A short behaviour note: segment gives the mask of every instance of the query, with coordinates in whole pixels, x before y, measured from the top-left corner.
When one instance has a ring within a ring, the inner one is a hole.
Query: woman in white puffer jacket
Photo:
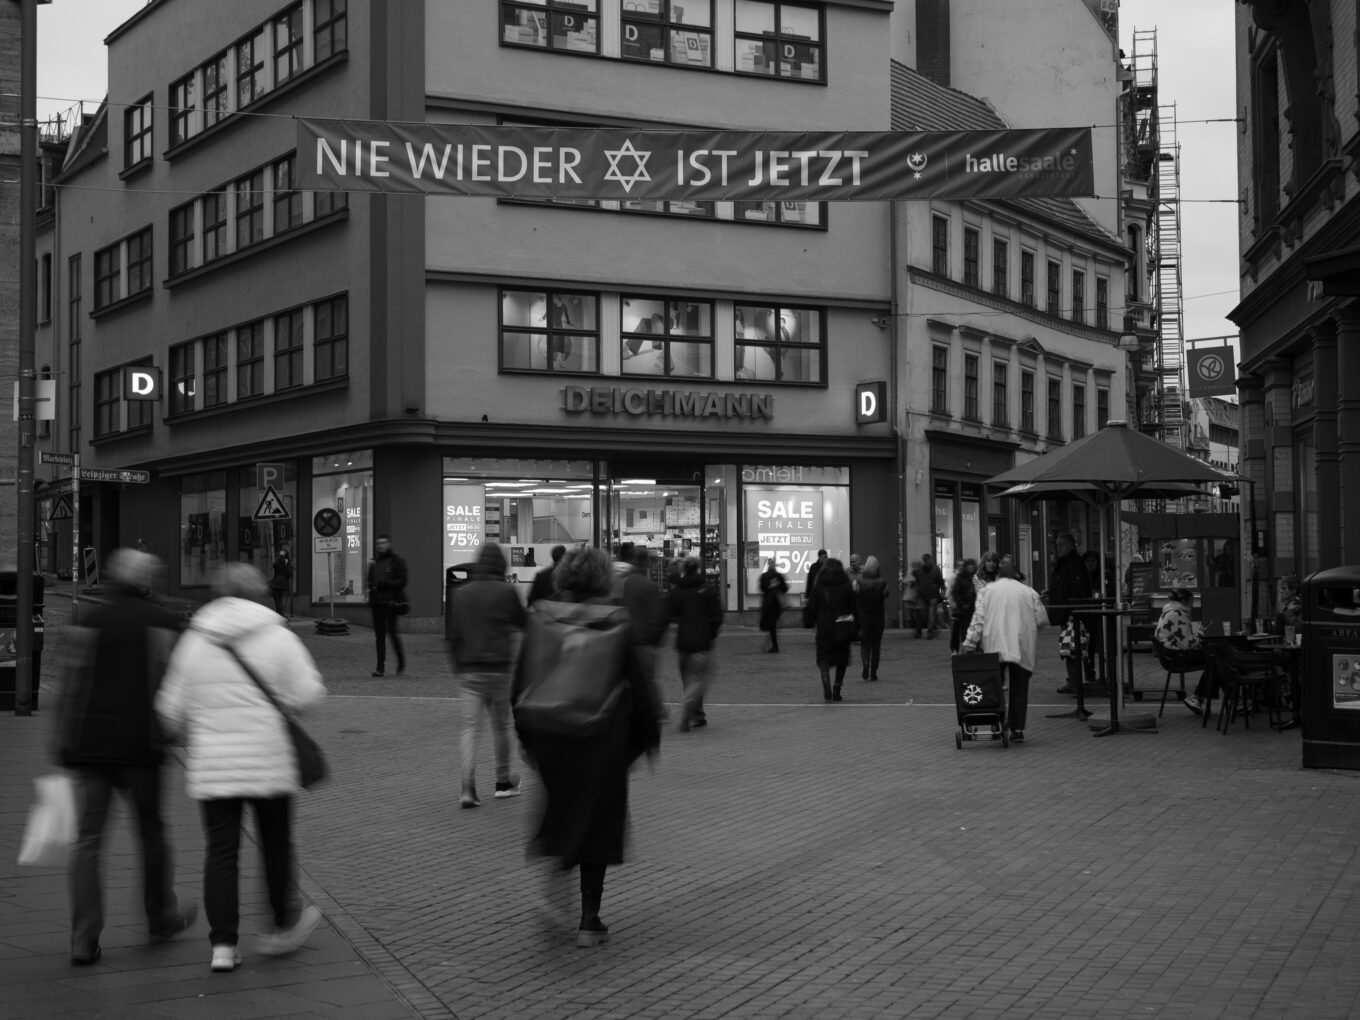
[[[238,860],[243,809],[248,802],[255,816],[268,893],[277,930],[260,938],[259,951],[276,956],[299,949],[321,918],[311,905],[301,909],[294,884],[295,864],[291,836],[292,797],[300,788],[295,755],[284,718],[229,649],[235,649],[289,713],[296,714],[319,702],[326,692],[319,672],[302,642],[264,602],[269,593],[263,574],[247,563],[230,563],[221,568],[212,587],[217,598],[198,611],[175,648],[155,704],[168,735],[187,745],[187,791],[199,802],[207,847],[204,874],[204,903],[210,927],[213,971],[233,971],[241,959],[237,948],[239,920]]]

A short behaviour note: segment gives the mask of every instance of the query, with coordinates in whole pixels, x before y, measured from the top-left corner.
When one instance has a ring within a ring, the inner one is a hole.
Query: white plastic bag
[[[18,859],[19,865],[48,868],[65,868],[71,847],[76,835],[76,814],[74,785],[70,775],[59,773],[36,778],[37,800],[30,810]]]

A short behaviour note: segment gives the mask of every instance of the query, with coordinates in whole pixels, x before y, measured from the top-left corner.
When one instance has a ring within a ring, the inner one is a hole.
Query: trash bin
[[[1302,763],[1304,767],[1360,770],[1360,565],[1328,569],[1311,575],[1301,584],[1303,645],[1301,679]]]
[[[43,621],[45,577],[35,572],[33,576],[33,630],[31,708],[38,708],[38,688],[41,675],[42,653],[44,645],[45,625]],[[17,570],[0,571],[0,632],[11,634],[10,641],[16,641]],[[0,710],[14,710],[17,698],[17,659],[9,659],[8,643],[0,651],[0,664]]]
[[[466,583],[471,577],[471,572],[476,565],[473,563],[460,563],[446,569],[445,596],[444,600],[445,614],[445,640],[450,639],[452,632],[452,602],[454,590],[461,584]]]

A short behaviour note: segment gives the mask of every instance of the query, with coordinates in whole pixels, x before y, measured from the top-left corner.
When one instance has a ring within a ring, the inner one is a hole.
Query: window
[[[335,54],[347,50],[347,31],[346,0],[314,0],[314,61],[319,63]]]
[[[930,409],[933,413],[948,414],[947,381],[948,349],[942,346],[932,346],[931,393],[931,400]]]
[[[1098,276],[1095,281],[1096,287],[1095,325],[1103,329],[1109,329],[1109,278]]]
[[[277,392],[303,385],[303,313],[300,308],[274,317],[274,391]]]
[[[1021,415],[1021,431],[1032,434],[1036,433],[1035,414],[1035,375],[1033,371],[1021,371],[1021,396],[1022,400]]]
[[[1020,299],[1022,303],[1031,307],[1035,306],[1036,298],[1036,262],[1034,252],[1021,250],[1021,286]]]
[[[502,43],[576,52],[599,53],[597,0],[531,0],[527,3],[504,1],[502,7]]]
[[[53,304],[53,254],[49,252],[41,255],[38,278],[37,313],[39,322],[46,323],[51,321]]]
[[[980,276],[980,239],[979,230],[972,228],[964,228],[964,285],[975,288],[979,286]]]
[[[196,134],[197,76],[199,72],[195,71],[171,85],[169,94],[170,112],[170,146],[176,146]]]
[[[236,181],[233,186],[236,202],[236,250],[241,250],[262,240],[264,236],[264,171],[257,171]]]
[[[302,194],[295,189],[295,157],[290,155],[274,163],[272,167],[273,209],[273,232],[277,235],[299,226],[302,222]]]
[[[741,222],[764,222],[792,226],[815,227],[821,224],[823,203],[800,201],[736,201],[734,205],[734,220]]]
[[[203,66],[204,85],[203,92],[204,128],[211,126],[226,116],[229,111],[229,67],[227,54],[223,53]]]
[[[236,46],[237,88],[237,110],[242,109],[263,95],[265,90],[264,73],[265,48],[267,41],[266,34],[262,31],[253,36],[242,40]]]
[[[340,295],[320,302],[313,306],[314,318],[314,379],[318,382],[347,377],[347,295]]]
[[[935,216],[932,220],[932,271],[936,274],[942,276],[949,276],[948,245],[950,221],[947,217]]]
[[[1278,215],[1281,191],[1280,74],[1278,51],[1274,46],[1263,46],[1252,69],[1251,88],[1252,117],[1251,122],[1252,147],[1253,225],[1258,234],[1271,226]]]
[[[795,385],[820,385],[825,380],[825,348],[822,313],[819,309],[749,304],[741,304],[734,307],[734,365],[736,378]]]
[[[1110,413],[1109,406],[1110,390],[1106,387],[1097,387],[1097,428],[1103,428],[1108,423]]]
[[[823,57],[821,13],[818,8],[756,0],[736,0],[735,63],[737,72],[815,81],[823,81]]]
[[[597,373],[599,369],[599,331],[596,295],[558,291],[531,291],[502,289],[501,293],[500,370],[584,373]]]
[[[196,392],[195,363],[195,354],[196,342],[191,341],[171,347],[169,353],[169,396],[168,405],[170,415],[193,411]]]
[[[1001,361],[995,361],[993,365],[992,384],[992,424],[999,428],[1009,428],[1008,378],[1008,364]]]
[[[302,5],[298,4],[273,18],[271,25],[273,36],[274,70],[273,84],[277,87],[297,74],[302,68],[303,48]]]
[[[695,217],[713,218],[715,214],[714,202],[704,201],[660,201],[624,199],[619,202],[619,210],[627,212],[646,212]]]
[[[1086,386],[1082,384],[1074,384],[1072,392],[1072,425],[1071,434],[1073,441],[1082,437],[1086,434]]]
[[[147,400],[127,400],[127,418],[126,427],[128,431],[152,427],[156,402]],[[138,361],[132,363],[127,367],[150,367],[153,361],[149,356]]]
[[[1085,271],[1074,269],[1072,273],[1072,294],[1071,321],[1084,324],[1085,284]]]
[[[204,407],[220,406],[227,402],[228,356],[228,339],[226,331],[203,338],[203,359]]]
[[[149,291],[152,287],[152,229],[148,227],[126,239],[127,272],[127,291],[129,297]]]
[[[264,349],[263,322],[259,321],[238,327],[236,331],[236,354],[237,400],[245,399],[262,395],[264,391],[263,366]]]
[[[94,381],[95,391],[95,434],[96,438],[118,433],[120,426],[120,384],[122,368],[96,373]]]
[[[152,156],[152,110],[153,96],[149,95],[140,101],[131,105],[124,111],[125,143],[125,168],[131,168],[150,160]]]
[[[1002,296],[1008,296],[1008,277],[1009,273],[1008,256],[1008,242],[1003,239],[993,239],[993,293]]]
[[[227,545],[226,490],[226,471],[214,471],[182,476],[181,480],[179,549],[180,553],[179,580],[183,586],[207,586],[217,570],[225,561]]]
[[[314,203],[313,219],[318,219],[343,209],[347,208],[347,193],[343,191],[313,191]]]
[[[195,214],[195,202],[190,202],[171,210],[169,226],[169,275],[173,277],[194,268]]]
[[[964,354],[964,418],[975,421],[980,420],[979,405],[979,356],[971,354]]]
[[[655,298],[626,296],[622,299],[621,322],[621,370],[623,375],[644,375],[713,378],[713,308],[711,303],[680,301]]]
[[[1060,378],[1051,377],[1047,378],[1047,438],[1061,441],[1063,437],[1061,426],[1061,396],[1062,384]]]
[[[214,261],[227,253],[227,244],[226,231],[227,225],[226,196],[224,192],[211,192],[204,195],[202,199],[203,231],[203,260],[204,264]]]
[[[98,310],[108,306],[121,299],[121,241],[94,253],[94,280],[95,284],[94,309]]]
[[[624,58],[697,67],[713,67],[713,0],[623,0],[621,54]]]
[[[1046,288],[1047,292],[1046,303],[1046,310],[1048,314],[1055,316],[1061,316],[1061,262],[1050,260],[1047,264],[1047,271]]]

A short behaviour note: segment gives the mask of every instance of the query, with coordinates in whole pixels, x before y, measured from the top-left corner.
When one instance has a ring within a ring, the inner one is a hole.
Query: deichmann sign
[[[1089,128],[947,132],[767,132],[642,130],[438,124],[401,125],[360,120],[298,120],[299,188],[566,199],[847,201],[852,200],[1002,198],[1026,196],[1094,196],[1092,135]]]
[[[886,382],[859,383],[856,387],[856,423],[860,425],[887,422]]]
[[[597,415],[668,416],[701,418],[706,417],[728,418],[771,419],[773,414],[773,396],[768,394],[695,392],[631,388],[568,386],[563,389],[563,409],[569,413],[588,413]]]
[[[161,373],[159,368],[152,366],[126,367],[123,371],[123,386],[125,400],[159,401],[161,396]]]

